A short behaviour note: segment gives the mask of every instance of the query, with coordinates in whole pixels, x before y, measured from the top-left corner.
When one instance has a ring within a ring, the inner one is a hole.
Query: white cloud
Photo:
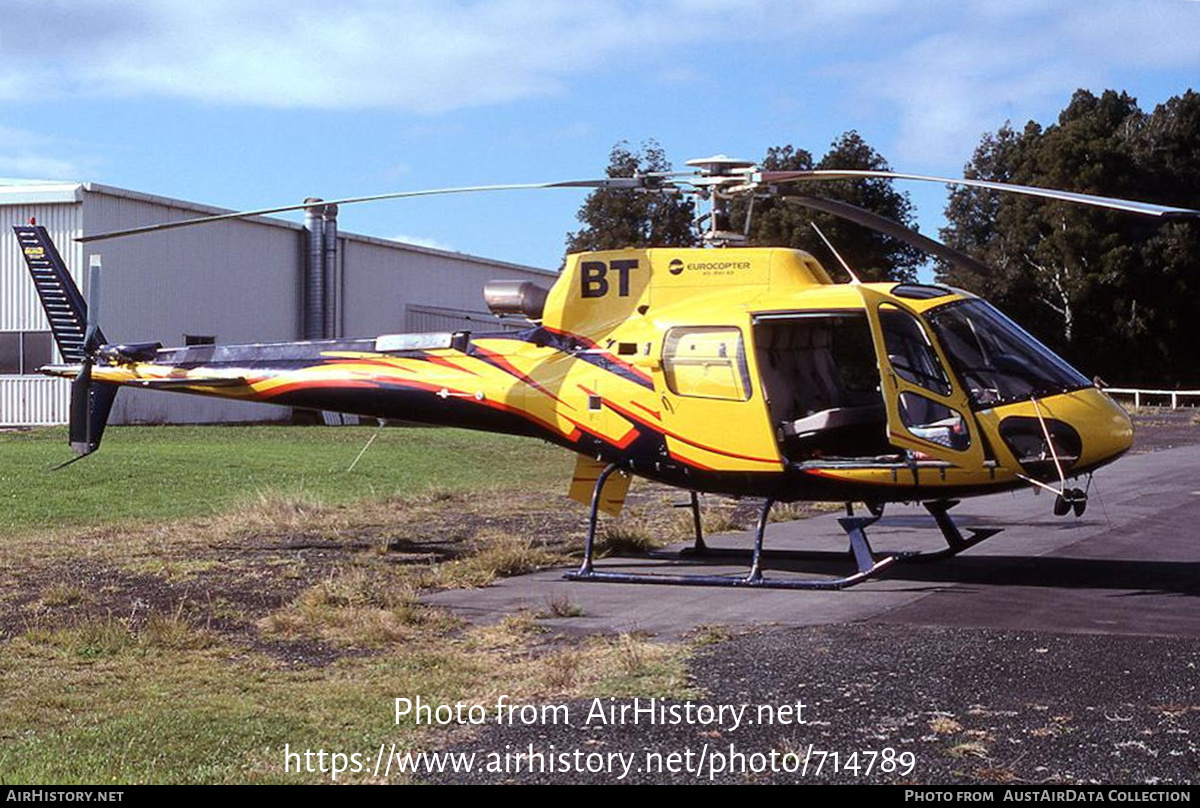
[[[0,125],[0,176],[31,179],[78,180],[83,176],[80,166],[73,161],[54,156],[50,153],[60,145],[55,138],[48,138],[27,130]]]
[[[451,252],[455,252],[459,251],[452,246],[434,239],[420,236],[402,234],[390,237],[390,240],[412,245]]]
[[[672,3],[631,2],[627,0],[412,0],[402,3],[372,0],[332,4],[310,0],[210,0],[204,3],[163,3],[158,0],[118,0],[100,5],[80,0],[8,0],[4,21],[3,51],[0,55],[0,97],[27,98],[59,93],[109,97],[177,97],[213,103],[332,109],[392,108],[429,113],[566,93],[572,79],[586,73],[641,74],[648,68],[669,76],[679,55],[702,57],[704,45],[753,44],[764,37],[773,41],[819,26],[841,29],[895,7],[897,0],[851,4],[830,0],[798,4],[785,0],[676,0]],[[21,36],[21,31],[53,31],[53,46],[42,36]]]
[[[160,0],[6,0],[0,39],[0,99],[21,100],[60,96],[95,98],[173,98],[212,104],[339,111],[350,128],[357,110],[380,109],[433,113],[569,94],[586,80],[607,77],[629,94],[668,90],[698,99],[730,71],[752,96],[757,83],[771,90],[772,109],[726,108],[730,115],[779,116],[801,124],[832,104],[847,126],[876,122],[884,130],[898,129],[892,143],[878,143],[897,165],[918,168],[938,165],[945,154],[966,156],[984,131],[1058,110],[1076,87],[1102,88],[1116,73],[1199,68],[1200,3],[1180,0],[1093,0],[1070,3],[1047,0],[964,3],[959,0],[808,0],[570,0],[351,0],[338,4],[308,0],[209,0],[203,3],[165,3]],[[454,129],[462,123],[444,118],[405,123],[404,127]],[[609,85],[598,97],[597,111],[619,108],[620,97]],[[43,150],[7,156],[33,170]],[[786,74],[751,73],[766,55]]]
[[[1067,4],[1036,0],[991,4],[965,5],[942,0],[927,5],[928,16],[911,41],[881,58],[862,61],[839,73],[852,79],[859,102],[881,108],[879,114],[897,119],[899,126],[893,160],[911,168],[935,165],[947,154],[968,156],[983,132],[993,130],[1010,117],[1018,127],[1030,118],[1042,119],[1062,108],[1072,92],[1081,87],[1098,90],[1110,87],[1111,76],[1134,69],[1200,68],[1200,52],[1195,43],[1195,33],[1200,27],[1200,4],[1166,0],[1138,3],[1109,0]]]
[[[62,180],[78,180],[82,176],[79,168],[69,161],[30,153],[18,153],[0,156],[0,175],[20,178]]]

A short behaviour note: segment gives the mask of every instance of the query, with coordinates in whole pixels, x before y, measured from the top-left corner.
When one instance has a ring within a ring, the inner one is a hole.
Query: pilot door
[[[960,467],[981,467],[985,456],[981,434],[970,408],[967,393],[948,370],[950,366],[940,347],[929,337],[928,328],[914,311],[897,298],[866,287],[860,287],[870,326],[880,378],[880,388],[886,413],[887,437],[891,444],[912,451],[917,459],[941,460]]]

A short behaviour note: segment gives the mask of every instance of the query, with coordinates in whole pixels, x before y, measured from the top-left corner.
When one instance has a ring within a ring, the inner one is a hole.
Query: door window
[[[969,401],[965,392],[951,376],[939,345],[932,340],[921,319],[902,302],[868,286],[861,286],[859,290],[869,315],[881,376],[881,386],[887,410],[887,436],[892,445],[913,451],[919,459],[934,459],[965,468],[976,468],[984,463],[983,442],[972,437],[973,424]]]
[[[663,368],[669,390],[678,395],[727,400],[745,401],[749,399],[751,391],[741,331],[732,327],[687,327],[670,329],[667,334],[663,354]]]
[[[884,304],[878,309],[889,361],[896,373],[905,380],[943,396],[951,394],[950,382],[922,327],[911,315],[889,304]]]
[[[917,438],[957,451],[966,450],[970,445],[970,437],[963,418],[959,412],[943,404],[912,392],[902,392],[899,396],[901,421],[909,432]]]

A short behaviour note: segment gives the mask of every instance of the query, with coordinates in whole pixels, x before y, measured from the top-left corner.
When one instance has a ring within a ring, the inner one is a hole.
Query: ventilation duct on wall
[[[303,337],[308,340],[322,339],[325,335],[326,290],[324,262],[324,222],[323,218],[324,206],[319,204],[305,209],[305,223],[307,242],[305,256]],[[322,199],[310,197],[304,200],[306,204],[313,203],[320,203]]]

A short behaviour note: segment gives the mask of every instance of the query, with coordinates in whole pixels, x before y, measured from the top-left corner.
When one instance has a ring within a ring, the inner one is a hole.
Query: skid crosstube
[[[596,569],[593,560],[600,496],[606,479],[620,467],[610,463],[598,478],[593,492],[583,561],[579,569],[563,576],[568,580],[590,582],[732,587],[825,591],[843,589],[860,583],[882,572],[900,560],[932,560],[956,555],[999,532],[995,529],[972,529],[970,537],[964,537],[947,513],[959,501],[945,500],[924,503],[927,509],[934,518],[947,544],[947,549],[932,553],[895,553],[876,559],[865,531],[882,517],[882,508],[873,509],[871,516],[854,516],[851,507],[847,507],[847,516],[837,520],[847,535],[857,571],[844,577],[814,579],[768,578],[763,575],[763,562],[767,554],[762,547],[769,513],[776,500],[769,498],[764,502],[756,524],[754,546],[750,554],[750,570],[745,576],[729,575],[616,572]],[[746,551],[707,547],[703,538],[697,493],[691,492],[690,502],[696,543],[681,554],[692,557],[746,557]],[[796,557],[804,553],[776,551],[770,557]]]

